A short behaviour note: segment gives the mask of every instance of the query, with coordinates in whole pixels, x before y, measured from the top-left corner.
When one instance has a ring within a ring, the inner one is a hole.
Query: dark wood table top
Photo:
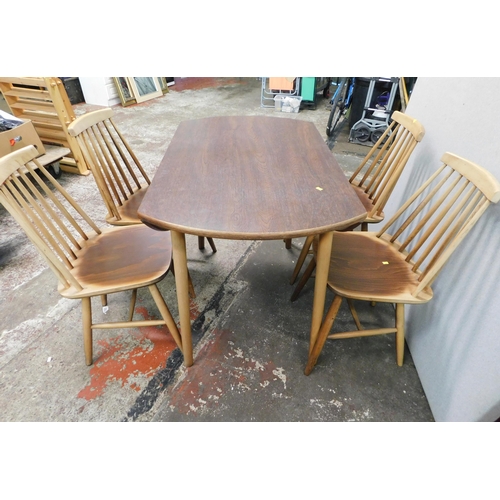
[[[140,217],[146,224],[160,229],[216,238],[241,239],[276,239],[300,237],[344,228],[364,219],[367,213],[314,124],[299,119],[258,116],[232,117],[223,116],[184,121],[179,126],[154,177],[138,212]]]

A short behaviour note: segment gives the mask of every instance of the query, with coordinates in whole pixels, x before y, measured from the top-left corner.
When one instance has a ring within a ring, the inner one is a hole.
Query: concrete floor
[[[396,365],[393,336],[388,336],[328,342],[313,373],[307,378],[303,373],[307,356],[313,283],[307,285],[298,301],[291,303],[289,278],[303,242],[295,239],[289,251],[282,241],[240,241],[216,240],[218,251],[198,250],[195,237],[188,237],[188,262],[197,296],[191,303],[196,363],[188,369],[182,366],[182,356],[167,333],[161,327],[102,331],[94,334],[94,364],[88,367],[84,364],[80,302],[61,298],[56,291],[56,279],[8,213],[0,205],[0,421],[225,421],[331,421],[422,422],[434,420],[408,350],[403,368]],[[265,115],[313,121],[324,138],[329,111],[327,99],[319,98],[316,110],[303,109],[295,116],[260,107],[260,80],[253,78],[179,80],[165,96],[130,107],[114,106],[115,120],[148,172],[153,175],[179,123],[186,119],[217,115]],[[98,223],[104,225],[105,211],[92,177],[63,173],[60,181]],[[348,143],[346,129],[336,139],[327,141],[346,173],[353,169],[368,150]],[[366,324],[392,321],[393,306],[359,304],[358,311]],[[173,314],[177,314],[174,281],[171,274],[159,285]],[[111,296],[109,318],[123,316],[128,304],[128,294]],[[135,317],[155,316],[157,310],[146,295],[139,293]],[[353,322],[349,313],[343,309],[335,326],[338,330]],[[73,106],[78,115],[97,107],[85,103]],[[95,315],[101,314],[96,302]]]

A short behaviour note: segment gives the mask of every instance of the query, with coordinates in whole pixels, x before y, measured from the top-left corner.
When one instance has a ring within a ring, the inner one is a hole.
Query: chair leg
[[[85,360],[87,366],[92,365],[93,360],[92,337],[92,321],[91,298],[89,297],[83,297],[82,300],[82,313],[83,335],[84,346]]]
[[[196,298],[196,294],[194,288],[191,278],[191,277],[188,269],[188,288],[189,294],[193,299]],[[175,276],[175,271],[174,262],[172,261],[170,269],[173,275]]]
[[[329,309],[321,326],[315,343],[310,352],[304,374],[309,375],[313,369],[326,341],[340,307],[342,301],[342,297],[338,295],[335,295],[334,299]]]
[[[217,252],[217,249],[214,242],[212,238],[207,237],[207,240],[214,254],[215,253]]]
[[[130,302],[129,312],[128,321],[131,322],[133,318],[136,300],[137,294],[137,289],[133,289],[132,292],[132,294]]]
[[[288,239],[284,239],[286,249],[291,249],[292,243],[292,239],[290,238],[286,238]]]
[[[359,318],[353,302],[352,299],[347,299],[347,303],[348,303],[351,314],[356,325],[358,329],[359,330],[363,330],[363,328],[359,320]]]
[[[213,238],[207,237],[207,240],[214,254],[217,251]],[[204,240],[205,238],[201,236],[198,236],[198,245],[200,250],[204,250],[205,248]]]
[[[291,297],[291,302],[295,301],[308,280],[311,276],[313,272],[316,267],[316,260],[314,256],[313,256],[308,266],[304,272]]]
[[[397,327],[396,336],[396,354],[397,362],[398,366],[402,366],[404,361],[405,335],[405,321],[404,304],[398,303],[396,306],[396,329]]]
[[[368,231],[368,224],[367,222],[363,222],[361,225],[361,231]],[[371,303],[370,303],[372,307],[376,306],[376,302],[375,301],[371,301]]]
[[[107,305],[107,295],[103,294],[105,295],[101,295],[101,301],[102,307],[106,307]]]
[[[182,341],[176,324],[165,301],[162,296],[156,284],[153,284],[148,287],[151,294],[170,332],[176,343],[183,353]]]
[[[293,284],[296,280],[299,273],[309,252],[314,240],[314,236],[308,236],[305,241],[303,245],[302,249],[300,253],[295,267],[290,280],[290,284]]]
[[[188,269],[188,278],[189,294],[193,299],[196,298],[196,294],[194,288],[190,274]]]

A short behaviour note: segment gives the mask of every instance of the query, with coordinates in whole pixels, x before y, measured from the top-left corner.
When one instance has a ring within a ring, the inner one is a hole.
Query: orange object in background
[[[289,91],[294,89],[294,82],[296,77],[270,77],[269,82],[269,88],[275,90],[289,90]]]
[[[12,152],[29,145],[34,145],[38,151],[39,155],[45,154],[46,151],[30,119],[20,125],[14,128],[0,133],[0,158]]]

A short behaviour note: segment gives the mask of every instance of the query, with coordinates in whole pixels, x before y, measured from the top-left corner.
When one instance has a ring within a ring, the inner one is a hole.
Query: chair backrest
[[[24,230],[27,235],[47,261],[64,289],[73,287],[77,290],[83,289],[71,272],[75,265],[78,251],[82,248],[82,241],[101,231],[83,210],[64,189],[36,159],[38,152],[33,146],[28,146],[0,158],[0,201]]]
[[[405,256],[405,260],[413,265],[413,270],[420,274],[419,278],[420,284],[414,292],[415,297],[427,286],[431,285],[441,269],[458,245],[479,219],[489,205],[500,201],[500,183],[486,170],[478,165],[451,153],[445,153],[440,160],[444,163],[430,178],[396,213],[379,232],[377,236],[392,243]]]
[[[418,142],[422,140],[425,134],[424,126],[417,120],[396,110],[391,117],[392,121],[379,139],[373,146],[358,168],[352,175],[349,180],[351,184],[362,189],[372,202],[373,207],[368,214],[369,218],[382,215],[385,206],[402,172]]]
[[[123,213],[120,209],[140,190],[150,185],[151,181],[131,148],[112,120],[113,112],[111,108],[105,108],[81,116],[69,125],[68,130],[69,134],[76,139],[88,166],[94,177],[112,220],[118,222],[122,219]]]

